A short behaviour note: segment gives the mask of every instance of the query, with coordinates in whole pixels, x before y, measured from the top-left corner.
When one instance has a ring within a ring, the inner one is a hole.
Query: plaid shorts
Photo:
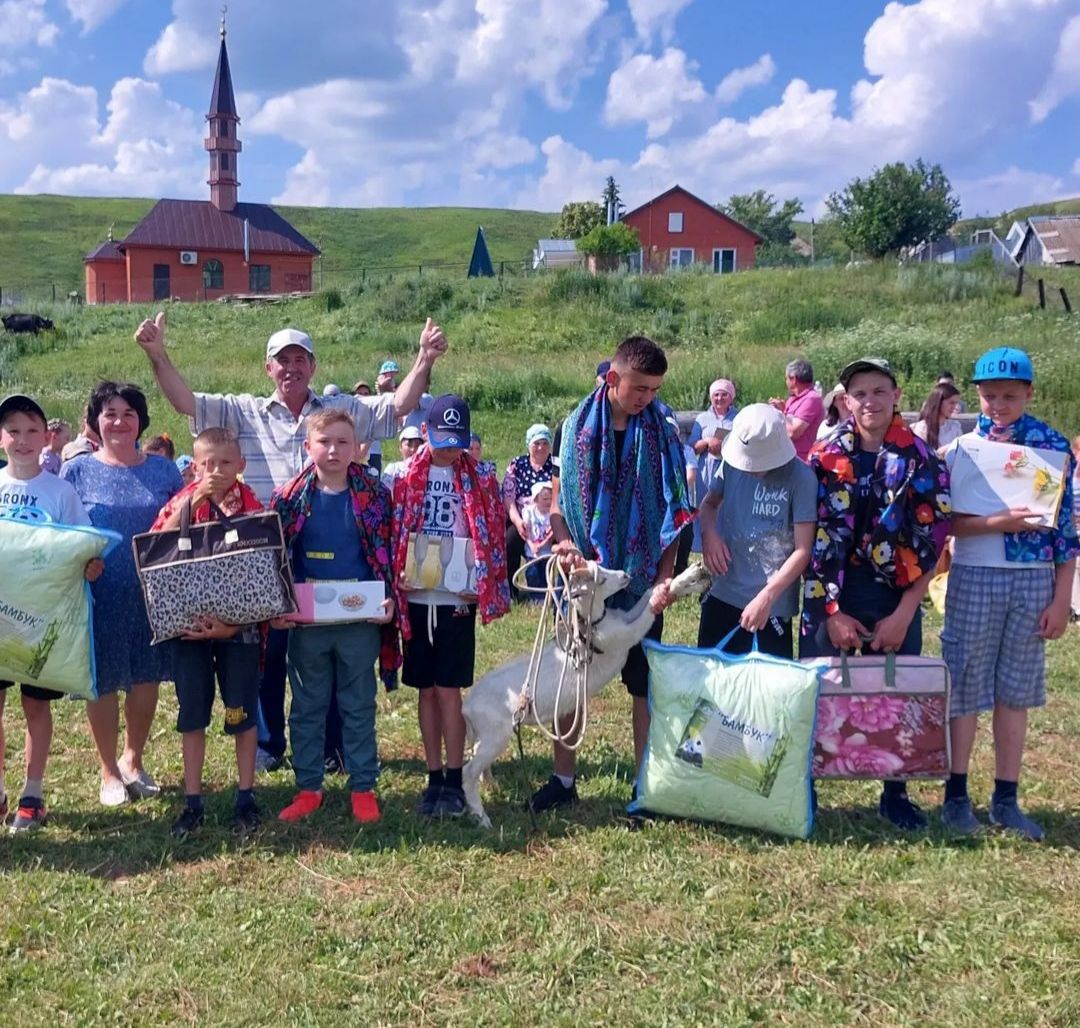
[[[951,679],[950,717],[958,717],[993,709],[996,704],[1018,709],[1042,706],[1045,702],[1044,640],[1038,636],[1038,620],[1053,598],[1055,571],[1050,567],[1014,568],[981,567],[953,564],[949,574],[944,625],[941,635],[942,655],[948,666]]]

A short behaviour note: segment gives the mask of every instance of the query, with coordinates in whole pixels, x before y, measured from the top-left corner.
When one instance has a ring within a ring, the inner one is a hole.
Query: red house
[[[677,185],[623,216],[622,221],[638,231],[642,249],[630,263],[639,270],[654,271],[704,264],[718,274],[753,268],[757,248],[763,241],[761,236]]]
[[[86,303],[145,302],[168,299],[207,300],[235,294],[307,292],[312,289],[313,263],[320,251],[269,205],[237,202],[237,157],[243,146],[237,136],[237,115],[222,20],[219,56],[208,117],[209,129],[204,144],[210,159],[210,201],[161,199],[121,242],[109,238],[84,258]]]

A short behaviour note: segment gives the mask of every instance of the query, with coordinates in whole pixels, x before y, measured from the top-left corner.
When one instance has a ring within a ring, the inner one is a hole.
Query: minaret
[[[220,31],[221,41],[217,67],[207,120],[210,132],[203,143],[210,156],[210,171],[208,181],[212,206],[227,212],[235,209],[239,183],[237,179],[237,155],[243,147],[237,137],[237,129],[240,119],[237,115],[226,45],[225,8],[222,8]]]

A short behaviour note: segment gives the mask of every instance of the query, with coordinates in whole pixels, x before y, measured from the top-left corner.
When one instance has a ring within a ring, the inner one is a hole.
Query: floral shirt
[[[877,580],[902,591],[935,567],[946,534],[951,510],[948,470],[897,415],[886,433],[870,484],[869,516],[857,527],[855,515],[855,458],[860,449],[854,423],[850,419],[812,449],[809,462],[818,478],[818,512],[817,531],[805,583],[802,634],[812,634],[824,619],[838,612],[848,560],[867,564]]]

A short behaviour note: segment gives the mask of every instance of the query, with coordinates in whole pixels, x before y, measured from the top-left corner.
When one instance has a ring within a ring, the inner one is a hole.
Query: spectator
[[[399,435],[399,448],[401,459],[387,464],[382,470],[381,479],[386,488],[392,491],[395,478],[405,473],[410,460],[419,450],[423,444],[423,439],[421,431],[412,427],[405,427]]]
[[[721,378],[714,381],[709,388],[709,407],[695,417],[687,445],[693,455],[693,476],[689,474],[691,465],[688,461],[688,480],[695,506],[700,506],[708,492],[719,461],[722,441],[731,429],[732,420],[737,412],[734,402],[736,397],[736,388],[730,380]],[[693,552],[701,552],[701,525],[695,520],[693,539]],[[676,561],[677,574],[681,562]]]
[[[164,433],[153,437],[142,447],[142,451],[148,455],[155,455],[164,457],[171,461],[175,461],[176,455],[174,443],[168,435]]]
[[[521,563],[528,534],[528,529],[522,517],[522,511],[531,494],[533,486],[538,482],[551,482],[555,474],[555,468],[551,454],[552,435],[549,427],[541,423],[535,423],[526,431],[526,444],[527,452],[511,461],[502,484],[502,496],[508,519],[506,531],[507,571],[511,581]]]
[[[958,389],[953,373],[947,370],[941,373],[936,384],[941,385],[949,385]],[[965,404],[961,397],[956,409],[956,413],[965,413],[967,409]]]
[[[940,452],[963,434],[962,426],[954,417],[960,402],[960,395],[956,387],[947,383],[939,383],[931,391],[920,411],[920,419],[911,426],[913,432],[922,439],[936,452]]]
[[[817,431],[817,440],[819,441],[828,437],[840,422],[848,420],[848,413],[845,402],[846,393],[843,385],[838,383],[830,392],[826,394],[822,401],[825,412],[825,417]]]
[[[492,474],[496,474],[496,465],[494,461],[487,461],[483,459],[482,454],[483,445],[481,436],[473,431],[470,442],[469,452],[480,468],[486,470]]]
[[[527,529],[526,556],[530,561],[550,554],[552,550],[553,534],[551,528],[552,487],[550,482],[537,481],[532,487],[530,500],[524,507],[521,515]],[[546,583],[544,564],[532,564],[526,570],[526,581],[530,587],[543,588]],[[533,597],[539,602],[541,597]]]
[[[447,349],[442,330],[429,319],[420,335],[418,354],[412,368],[398,388],[374,397],[350,396],[318,397],[309,386],[317,368],[313,342],[305,332],[290,328],[277,331],[267,340],[264,369],[276,388],[269,397],[195,393],[172,363],[165,346],[165,314],[160,312],[154,320],[143,320],[134,338],[147,354],[160,389],[177,412],[193,418],[196,433],[213,426],[231,429],[237,436],[245,462],[245,481],[264,505],[268,504],[273,490],[287,484],[306,464],[303,423],[307,415],[325,408],[345,410],[357,426],[358,441],[388,437],[397,433],[397,419],[409,413],[426,387],[434,363]],[[285,671],[287,632],[274,629],[269,633],[260,698],[261,711],[259,767],[265,769],[280,766],[285,754]],[[394,375],[384,371],[379,377],[384,383]],[[330,742],[341,733],[328,729]]]
[[[921,603],[926,594],[948,529],[949,475],[934,453],[906,427],[897,409],[901,392],[888,362],[872,357],[851,362],[840,374],[852,420],[813,449],[810,464],[818,479],[818,516],[810,567],[806,572],[800,657],[832,656],[846,650],[918,655],[922,648]],[[879,814],[901,829],[912,830],[926,827],[926,815],[909,799],[904,781],[886,781],[879,802]]]
[[[322,394],[325,397],[330,397],[342,395],[342,392],[339,386],[333,383],[329,383],[324,386]]]
[[[787,399],[774,398],[769,401],[772,406],[784,413],[787,423],[788,433],[794,444],[799,458],[806,461],[817,436],[817,431],[825,415],[821,397],[814,388],[813,366],[806,359],[795,359],[788,364],[785,371],[788,394]]]
[[[63,447],[61,454],[62,464],[76,457],[96,452],[100,446],[101,440],[94,428],[89,425],[85,412],[81,421],[80,433],[70,442]]]
[[[1073,485],[1074,508],[1073,512],[1075,524],[1080,534],[1080,435],[1074,437],[1071,444],[1074,461],[1073,466],[1074,470]],[[1080,621],[1080,561],[1078,561],[1074,577],[1071,600],[1072,622]]]
[[[380,365],[375,382],[375,392],[377,396],[393,395],[398,387],[397,377],[400,372],[399,364],[392,360],[386,360]],[[365,444],[360,454],[364,456],[369,466],[381,473],[382,463],[381,439],[373,437],[370,441],[363,439],[357,440]],[[415,400],[410,406],[410,412],[417,406]]]
[[[182,477],[185,487],[195,481],[197,469],[193,456],[185,454],[175,459],[175,463]]]
[[[101,447],[94,455],[66,462],[60,475],[74,486],[93,526],[118,532],[124,540],[110,555],[100,578],[93,585],[93,629],[98,698],[87,703],[87,715],[100,762],[101,782],[99,797],[104,806],[120,806],[132,798],[156,796],[161,789],[143,766],[143,756],[157,704],[159,683],[171,675],[168,647],[151,647],[151,633],[130,541],[137,534],[149,531],[164,504],[184,486],[175,464],[159,456],[141,453],[136,443],[150,423],[145,395],[135,386],[106,381],[95,387],[88,405],[87,422],[101,438]],[[118,692],[125,692],[125,729],[123,753],[118,760],[116,750],[119,725]]]
[[[48,419],[46,435],[46,445],[41,454],[40,461],[41,469],[51,474],[58,475],[62,464],[62,451],[71,440],[71,428],[69,423],[62,419]]]
[[[366,380],[359,380],[355,383],[352,391],[355,396],[368,396],[372,395],[371,385]]]

